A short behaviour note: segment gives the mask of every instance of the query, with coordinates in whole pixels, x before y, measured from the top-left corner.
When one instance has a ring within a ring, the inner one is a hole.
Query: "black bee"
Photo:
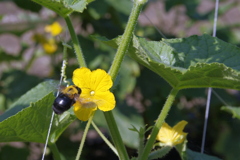
[[[77,98],[78,98],[81,93],[81,89],[74,85],[70,85],[72,86],[67,87],[61,91],[59,95],[56,98],[54,102],[52,107],[53,111],[57,114],[61,114],[67,110],[75,103]]]

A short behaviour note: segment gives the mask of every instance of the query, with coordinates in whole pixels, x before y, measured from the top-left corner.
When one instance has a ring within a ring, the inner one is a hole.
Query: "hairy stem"
[[[82,151],[86,138],[89,128],[93,118],[93,114],[89,119],[85,128],[84,131],[80,144],[78,152],[76,157],[75,160],[80,160],[80,158]]]
[[[49,147],[51,150],[53,154],[54,160],[61,160],[60,152],[59,151],[56,145],[56,143],[49,143]]]
[[[134,0],[134,4],[131,13],[126,27],[116,54],[111,67],[108,73],[112,78],[114,82],[116,78],[120,68],[121,64],[126,53],[130,43],[132,39],[133,32],[137,23],[137,20],[144,4],[146,3],[146,0]],[[117,150],[119,155],[119,159],[122,160],[128,160],[129,158],[125,147],[118,129],[116,122],[112,113],[112,111],[107,111],[109,112],[104,112],[104,115],[108,125],[112,139]]]
[[[174,100],[179,90],[174,88],[173,88],[170,93],[165,103],[155,124],[155,125],[152,130],[150,137],[147,142],[143,151],[143,153],[139,156],[138,160],[145,160],[147,159],[150,152],[153,146],[158,133],[160,128],[165,120],[171,107]]]
[[[75,48],[75,52],[78,62],[78,63],[80,66],[81,67],[86,67],[86,63],[84,58],[82,50],[80,46],[80,44],[78,40],[77,36],[75,32],[71,21],[69,16],[68,16],[64,18],[66,19],[65,20],[68,27],[69,33],[70,33],[73,44],[74,50]]]

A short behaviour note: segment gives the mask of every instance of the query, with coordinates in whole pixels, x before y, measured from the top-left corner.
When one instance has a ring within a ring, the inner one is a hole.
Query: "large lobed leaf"
[[[60,15],[60,16],[65,17],[69,15],[70,14],[75,11],[76,12],[83,12],[83,11],[86,7],[88,3],[92,2],[94,0],[31,0],[41,5],[54,11]]]
[[[191,88],[199,88],[206,87],[223,88],[240,89],[240,65],[239,61],[240,57],[240,49],[233,45],[225,42],[219,39],[205,34],[201,36],[192,36],[187,38],[165,39],[161,41],[149,41],[144,38],[133,36],[132,44],[129,46],[128,53],[129,56],[156,73],[166,80],[171,86],[178,89]],[[106,44],[115,48],[119,45],[121,37],[117,38],[109,41],[104,38],[98,38]]]
[[[0,142],[8,142],[15,141],[32,142],[45,143],[47,133],[49,126],[52,113],[52,105],[55,98],[52,93],[50,93],[42,99],[36,102],[31,104],[30,106],[26,108],[14,115],[1,122],[0,123],[0,138],[1,136]],[[69,112],[65,112],[65,113],[59,116],[55,116],[53,121],[53,125],[50,136],[50,140],[53,144],[57,139],[70,123],[75,120],[75,116],[70,114]]]
[[[29,106],[31,102],[35,102],[42,99],[45,96],[50,93],[54,91],[56,91],[58,83],[60,82],[52,80],[51,80],[40,83],[36,86],[23,95],[15,102],[10,106],[10,109],[5,112],[0,117],[0,122],[13,115],[14,115],[23,109]],[[24,78],[23,80],[25,80]]]
[[[56,86],[56,81],[47,81],[42,83],[41,83],[29,91],[25,94],[17,101],[13,104],[12,108],[0,116],[0,142],[8,142],[15,141],[32,142],[45,143],[46,138],[52,114],[53,113],[52,106],[55,97],[52,92]],[[76,119],[75,115],[67,111],[63,115],[54,115],[53,125],[51,130],[50,139],[51,143],[55,142],[61,134],[68,126],[72,121]]]

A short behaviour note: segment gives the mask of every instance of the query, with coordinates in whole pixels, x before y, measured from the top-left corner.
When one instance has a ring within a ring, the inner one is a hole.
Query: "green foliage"
[[[41,83],[37,85],[37,86],[33,88],[23,95],[9,107],[11,108],[5,112],[5,113],[0,116],[0,121],[2,121],[13,115],[14,115],[23,109],[29,106],[31,104],[29,103],[35,102],[41,99],[45,96],[53,91],[55,91],[57,86],[57,82],[55,81],[48,81]],[[13,86],[15,90],[18,87]],[[29,77],[24,77],[27,78],[28,78],[28,84],[29,82]],[[21,78],[16,78],[16,80],[19,80]],[[22,81],[26,81],[24,78]],[[17,85],[19,86],[19,82]],[[15,74],[14,74],[15,76],[17,75]],[[17,91],[13,92],[16,93],[16,92]],[[24,84],[26,84],[25,82]]]
[[[235,118],[240,119],[240,108],[238,107],[228,106],[225,106],[221,107],[221,110],[228,112],[231,114],[232,114],[233,118]]]
[[[15,4],[24,9],[29,10],[35,12],[39,12],[42,7],[42,6],[35,3],[29,0],[28,1],[24,3],[20,0],[12,0],[16,3]]]
[[[193,151],[189,149],[187,149],[187,157],[184,158],[187,160],[204,160],[202,159],[207,160],[221,160],[219,158],[211,156],[197,152]]]
[[[41,5],[54,11],[60,15],[60,16],[65,17],[69,15],[70,14],[75,11],[76,12],[83,12],[83,11],[86,7],[88,3],[92,2],[94,0],[31,0]]]
[[[152,41],[148,41],[143,38],[134,37],[133,40],[128,52],[129,56],[158,74],[168,82],[172,87],[180,89],[208,87],[223,88],[240,89],[239,82],[240,76],[238,71],[239,67],[237,59],[240,58],[239,54],[240,49],[219,39],[206,35],[201,36],[192,36],[188,38],[168,39],[164,39],[160,42]],[[115,48],[119,43],[120,38],[108,41],[102,38],[98,38],[106,44]]]
[[[213,9],[201,11],[203,1],[195,0],[185,0],[181,1],[167,0],[160,6],[166,7],[164,11],[156,14],[158,18],[154,18],[156,10],[147,8],[157,1],[149,1],[149,5],[143,10],[151,21],[150,23],[141,16],[135,34],[144,38],[134,36],[127,53],[132,59],[125,57],[119,74],[112,90],[117,100],[117,106],[113,113],[125,145],[134,151],[129,153],[131,157],[142,152],[149,133],[144,131],[144,125],[152,125],[160,113],[171,88],[182,89],[177,96],[165,121],[173,124],[183,119],[187,120],[189,124],[186,129],[189,141],[187,151],[183,150],[183,146],[175,146],[182,159],[191,160],[217,160],[218,158],[190,150],[200,146],[199,139],[201,139],[205,100],[206,98],[205,89],[195,89],[200,88],[211,87],[240,90],[239,75],[239,58],[240,49],[228,43],[239,44],[239,22],[231,23],[224,21],[224,16],[226,16],[237,6],[237,2],[222,4],[219,9],[219,15],[223,23],[218,24],[217,39],[205,34],[201,36],[191,36],[187,38],[173,38],[178,36],[192,35],[192,31],[200,30],[210,35],[212,26]],[[15,16],[20,21],[5,24],[7,16],[0,14],[0,20],[5,20],[0,25],[1,34],[9,32],[22,40],[29,39],[28,45],[22,45],[18,55],[12,55],[0,48],[0,79],[0,109],[1,113],[0,120],[0,142],[8,142],[0,149],[0,159],[27,159],[31,151],[27,148],[29,143],[25,143],[25,148],[16,148],[7,143],[16,141],[45,143],[47,131],[52,113],[53,93],[57,90],[58,81],[43,81],[43,79],[59,79],[60,71],[60,65],[59,58],[61,54],[59,49],[52,55],[47,55],[40,48],[38,43],[33,41],[28,35],[43,30],[43,25],[60,18],[52,13],[47,18],[39,14],[43,6],[52,10],[64,18],[76,11],[82,14],[73,14],[73,26],[79,29],[81,35],[78,35],[89,69],[101,68],[108,71],[115,54],[115,50],[121,42],[121,36],[111,40],[103,37],[91,38],[90,34],[106,36],[110,39],[122,34],[132,7],[132,1],[124,0],[117,2],[113,0],[105,0],[90,3],[94,0],[38,0],[26,1],[14,0],[10,2],[25,10],[35,11],[34,15],[28,11],[30,17],[20,14]],[[238,93],[231,93],[225,90],[214,89],[229,105],[221,108],[224,112],[219,112],[222,102],[217,98],[212,96],[209,124],[210,129],[207,134],[207,144],[206,153],[230,160],[240,159],[239,154],[239,117],[240,119]],[[57,145],[61,146],[60,151],[65,159],[71,159],[76,153],[78,142],[81,138],[82,126],[80,127],[74,123],[64,134],[61,133],[76,119],[71,110],[61,115],[55,115],[49,143],[54,143],[59,140]],[[112,160],[97,136],[88,136],[81,159],[89,159],[90,154],[101,153]],[[41,56],[50,57],[49,75],[43,76],[35,72],[29,72],[34,62]],[[78,66],[75,62],[74,50],[67,56],[71,59],[66,69],[67,78],[71,78],[73,70]],[[97,112],[94,118],[95,123],[108,135],[107,131],[108,127],[101,112]],[[188,15],[180,22],[185,27],[178,26],[178,19],[172,16],[163,22],[161,16],[166,17],[172,14],[179,7],[185,8],[184,12],[177,10],[179,14]],[[152,22],[169,38],[159,41],[161,35],[152,27]],[[22,66],[22,71],[12,69],[15,63]],[[27,57],[26,51],[34,50],[33,56]],[[25,65],[26,57],[31,59],[29,64]],[[175,158],[168,158],[169,154],[162,159],[177,159]],[[58,48],[62,47],[58,42]],[[38,76],[29,75],[33,73]],[[138,159],[136,156],[131,159]],[[162,157],[158,155],[154,158]]]
[[[12,70],[12,69],[8,71],[2,73],[1,81],[2,85],[0,88],[0,95],[3,97],[2,102],[5,106],[4,105],[0,107],[1,110],[6,110],[6,109],[14,107],[15,106],[11,104],[18,98],[34,86],[41,82],[41,79],[38,77],[26,74],[27,73],[19,70]],[[2,120],[0,117],[0,121]]]
[[[159,149],[155,150],[152,152],[150,154],[148,158],[148,160],[151,160],[164,157],[168,152],[169,154],[169,151],[173,148],[169,146],[164,146],[166,147],[163,147]]]
[[[1,138],[0,142],[10,142],[14,141],[31,142],[45,143],[47,133],[49,126],[50,119],[53,112],[51,107],[55,98],[52,93],[51,93],[34,103],[33,103],[28,107],[22,110],[1,122],[0,123],[0,136],[5,138]],[[66,128],[76,117],[68,112],[66,112],[60,116],[56,116],[53,122],[53,127],[51,131],[50,140],[51,143],[54,143]]]

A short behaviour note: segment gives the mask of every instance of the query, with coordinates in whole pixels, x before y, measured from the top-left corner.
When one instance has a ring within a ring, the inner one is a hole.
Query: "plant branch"
[[[89,119],[85,128],[84,131],[81,141],[77,155],[75,159],[76,160],[80,160],[80,158],[82,151],[86,138],[88,131],[90,127],[90,125],[92,121],[94,114],[89,118]]]
[[[77,36],[75,32],[71,21],[69,16],[65,17],[65,20],[68,27],[69,33],[70,33],[73,44],[74,50],[75,48],[75,53],[79,64],[81,68],[82,67],[86,67],[86,63],[84,58],[82,50],[80,46],[80,44],[78,40]]]
[[[142,154],[139,156],[138,160],[146,160],[148,157],[151,150],[153,146],[158,133],[160,128],[165,120],[171,107],[174,100],[179,90],[174,88],[173,88],[170,93],[165,103],[155,124],[155,125],[152,130],[150,137],[147,142],[144,149]]]

